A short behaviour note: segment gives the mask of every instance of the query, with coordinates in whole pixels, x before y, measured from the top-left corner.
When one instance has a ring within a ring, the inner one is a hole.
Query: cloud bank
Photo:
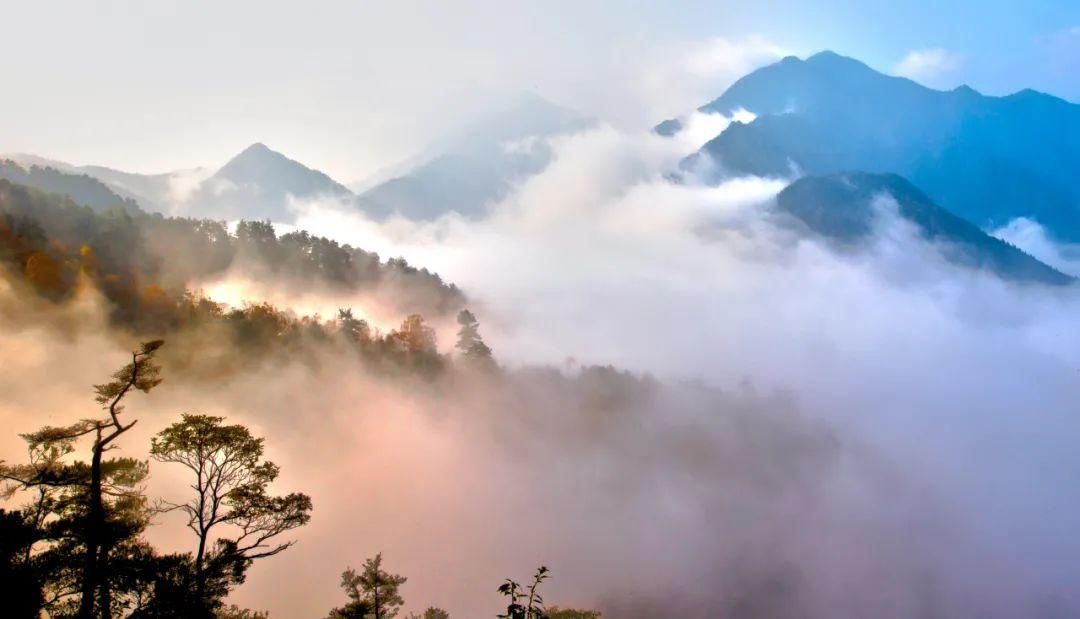
[[[373,377],[354,359],[267,367],[227,382],[191,386],[175,379],[130,409],[145,419],[124,449],[137,454],[149,435],[188,410],[224,415],[268,437],[269,455],[284,468],[280,486],[312,493],[315,518],[290,552],[256,567],[234,601],[282,616],[317,616],[341,600],[336,585],[339,570],[383,550],[390,568],[411,577],[403,592],[413,609],[435,603],[462,617],[491,616],[498,607],[491,588],[544,562],[556,571],[546,599],[562,604],[597,607],[615,618],[749,616],[790,617],[1003,617],[1075,614],[1080,493],[1071,477],[1077,465],[1080,330],[1074,318],[1080,302],[1075,290],[1019,287],[949,265],[904,222],[883,212],[874,246],[862,253],[838,253],[777,218],[770,206],[784,182],[743,176],[713,187],[671,180],[669,174],[698,138],[670,139],[603,126],[552,141],[555,158],[544,172],[523,182],[486,220],[471,223],[454,216],[420,224],[398,219],[378,223],[333,202],[298,204],[298,227],[432,268],[468,291],[486,339],[512,371],[501,381],[459,375],[435,385]],[[19,430],[78,415],[89,402],[87,388],[120,357],[125,343],[104,335],[69,338],[60,330],[34,328],[17,308],[6,312],[0,351],[11,362],[0,377],[4,420]],[[156,466],[151,494],[176,493],[176,480]],[[152,533],[164,545],[186,543],[176,522]],[[656,377],[648,380],[586,365],[610,363]],[[19,447],[8,435],[0,446],[9,455]]]
[[[469,226],[452,216],[423,226],[400,220],[379,226],[354,213],[315,204],[299,217],[301,227],[397,251],[463,285],[476,302],[489,343],[509,363],[611,363],[671,380],[699,380],[726,387],[745,381],[759,389],[791,392],[804,414],[835,429],[898,469],[914,496],[892,502],[871,520],[871,529],[895,517],[906,523],[927,519],[961,537],[924,557],[929,564],[924,602],[940,587],[951,591],[941,609],[943,615],[1032,613],[1031,608],[1076,608],[1070,557],[1079,549],[1069,539],[1070,521],[1080,514],[1080,499],[1066,473],[1080,463],[1070,447],[1080,433],[1072,411],[1079,390],[1080,332],[1072,319],[1080,301],[1076,291],[1021,287],[947,264],[906,222],[885,215],[872,250],[856,255],[839,254],[777,222],[769,207],[782,182],[751,178],[730,179],[716,188],[671,182],[666,176],[686,144],[601,128],[555,142],[556,160],[544,173],[527,181],[485,222]],[[858,529],[836,524],[836,545],[812,556],[827,573]],[[829,606],[822,616],[866,614]],[[721,570],[713,575],[722,583],[736,577]],[[689,535],[707,537],[705,522]],[[911,539],[935,545],[918,530]],[[993,599],[997,611],[974,601]]]

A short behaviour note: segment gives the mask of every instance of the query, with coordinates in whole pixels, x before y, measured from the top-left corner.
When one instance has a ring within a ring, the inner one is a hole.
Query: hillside
[[[113,212],[99,213],[60,194],[49,193],[0,179],[0,266],[8,268],[14,275],[31,280],[43,295],[60,300],[75,295],[81,274],[95,281],[110,302],[115,322],[138,328],[155,325],[155,312],[147,311],[146,295],[162,295],[177,304],[191,288],[228,275],[237,269],[274,281],[274,285],[298,294],[318,292],[334,299],[355,298],[358,293],[401,315],[416,313],[434,317],[455,312],[464,304],[464,296],[458,288],[425,269],[416,268],[400,258],[383,259],[377,254],[300,231],[278,236],[269,222],[241,221],[233,234],[221,221],[163,217],[159,214]]]
[[[551,160],[552,154],[547,138],[574,132],[590,123],[576,113],[531,95],[521,99],[507,109],[482,120],[441,144],[437,144],[393,177],[378,183],[361,193],[356,200],[357,208],[378,219],[397,214],[413,220],[430,220],[451,212],[471,218],[484,217],[487,208],[507,195],[516,183],[543,170]]]
[[[53,167],[44,167],[36,165],[23,166],[10,159],[0,160],[0,179],[53,193],[65,195],[78,204],[88,206],[100,212],[117,208],[132,213],[140,212],[140,207],[133,199],[120,196],[103,183],[85,174],[68,173]]]
[[[969,268],[985,270],[1010,281],[1061,285],[1070,283],[1074,280],[1013,246],[985,233],[977,227],[938,206],[916,187],[901,177],[890,174],[849,173],[801,178],[780,192],[776,200],[778,210],[797,219],[813,232],[845,246],[854,246],[874,235],[881,214],[874,201],[881,196],[891,196],[896,202],[898,215],[914,225],[923,239],[933,244],[952,263]]]

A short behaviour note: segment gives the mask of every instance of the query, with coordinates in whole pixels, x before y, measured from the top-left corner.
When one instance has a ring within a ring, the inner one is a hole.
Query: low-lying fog
[[[457,617],[493,616],[499,607],[495,587],[507,576],[524,577],[541,563],[554,570],[546,598],[555,604],[599,608],[609,617],[988,617],[1053,616],[1080,607],[1079,486],[1072,480],[1080,461],[1075,403],[1080,395],[1080,296],[1075,290],[1015,285],[947,264],[900,219],[885,219],[869,253],[841,255],[776,223],[767,211],[783,179],[734,178],[715,188],[674,182],[665,175],[700,139],[691,135],[672,141],[600,126],[554,142],[556,160],[477,223],[450,216],[431,223],[375,222],[333,203],[296,204],[299,228],[427,267],[463,288],[498,359],[511,370],[504,379],[463,379],[435,384],[373,378],[352,360],[259,369],[227,383],[194,386],[175,380],[129,404],[141,425],[124,439],[124,453],[145,454],[149,436],[189,410],[223,415],[267,437],[269,455],[284,469],[278,488],[310,492],[316,507],[295,548],[258,564],[232,601],[284,617],[318,617],[343,600],[337,585],[339,571],[381,550],[390,569],[410,577],[403,590],[409,610],[440,605]],[[65,338],[58,329],[31,327],[8,294],[0,411],[10,431],[0,438],[0,454],[19,454],[18,432],[91,414],[90,386],[124,361],[123,348],[112,336]],[[191,544],[177,520],[166,516],[151,538],[181,549]],[[229,284],[287,305],[271,281],[246,280],[239,272]],[[155,463],[150,495],[178,492],[175,474]],[[581,367],[606,363],[657,378],[638,381]],[[90,297],[76,309],[82,321],[101,321]],[[313,307],[333,309],[336,299],[304,299]],[[448,351],[453,335],[441,332],[440,345]]]

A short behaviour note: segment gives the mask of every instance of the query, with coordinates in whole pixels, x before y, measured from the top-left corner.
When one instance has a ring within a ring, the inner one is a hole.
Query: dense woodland
[[[182,468],[191,480],[189,500],[173,503],[144,495],[151,462],[110,455],[138,420],[138,397],[160,385],[164,370],[184,372],[183,356],[173,356],[163,365],[160,354],[175,344],[194,350],[225,333],[227,350],[285,356],[330,349],[355,353],[373,369],[429,381],[455,367],[493,377],[501,373],[459,291],[430,272],[301,232],[277,237],[269,223],[241,222],[233,235],[220,222],[167,218],[119,208],[103,212],[74,204],[71,200],[0,179],[0,257],[7,282],[36,303],[62,307],[91,290],[104,299],[112,329],[129,337],[155,337],[138,346],[123,365],[92,389],[99,413],[71,412],[68,425],[49,426],[21,435],[27,447],[24,462],[0,462],[0,486],[9,508],[0,510],[0,586],[5,592],[5,617],[260,619],[268,614],[225,604],[229,592],[242,585],[252,563],[287,551],[316,508],[302,491],[277,496],[270,490],[281,469],[263,458],[265,440],[221,417],[186,413],[154,437],[148,449],[154,465]],[[423,289],[438,299],[437,313],[456,312],[458,335],[453,353],[439,353],[434,331],[419,313],[406,314],[399,328],[382,335],[345,307],[334,318],[300,317],[265,304],[228,308],[187,289],[184,282],[224,270],[239,259],[253,261],[279,276],[313,279],[346,291],[374,287],[388,280]],[[399,589],[407,577],[387,572],[378,553],[356,569],[348,567],[342,575],[343,603],[327,602],[329,619],[397,617],[404,602]],[[600,613],[545,606],[539,588],[550,572],[542,567],[527,586],[510,579],[490,593],[505,597],[505,619],[596,619]],[[163,554],[143,537],[157,514],[181,512],[191,534],[191,552]],[[448,619],[448,612],[433,606],[409,619]]]
[[[375,365],[438,370],[444,363],[425,317],[452,315],[463,310],[465,299],[460,290],[425,269],[416,269],[402,259],[383,260],[376,254],[299,231],[278,237],[268,222],[239,222],[233,235],[222,222],[131,213],[120,208],[105,212],[77,205],[67,198],[0,180],[0,264],[11,282],[55,304],[68,303],[88,288],[100,293],[106,303],[111,324],[138,337],[169,337],[180,351],[211,342],[221,351],[258,351],[264,356],[276,352],[292,356],[322,345],[350,345]],[[402,327],[384,334],[344,307],[336,317],[298,316],[262,302],[231,307],[212,301],[187,285],[219,274],[240,263],[281,284],[317,285],[346,294],[367,291],[401,305]],[[467,312],[462,327],[470,339],[476,337],[475,318]],[[222,368],[203,362],[206,373],[215,374]],[[490,358],[490,351],[477,347],[473,352]],[[182,366],[179,352],[170,359]],[[212,358],[202,346],[203,359]]]
[[[122,197],[100,181],[85,174],[71,174],[49,166],[30,165],[24,167],[9,159],[0,160],[0,178],[17,184],[67,196],[79,204],[103,211],[119,209],[132,214],[138,214],[144,212],[133,199]]]

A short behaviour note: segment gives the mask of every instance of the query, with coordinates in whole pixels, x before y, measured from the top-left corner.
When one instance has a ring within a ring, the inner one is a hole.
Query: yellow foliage
[[[40,292],[54,294],[62,294],[66,288],[60,264],[47,253],[38,251],[31,254],[27,260],[25,267],[25,279]]]
[[[92,249],[89,245],[82,245],[79,251],[81,262],[80,270],[86,275],[93,276],[97,271],[97,260]]]
[[[163,301],[167,301],[167,295],[163,289],[160,286],[152,284],[145,287],[143,291],[142,298],[143,303],[150,304],[159,303]]]

